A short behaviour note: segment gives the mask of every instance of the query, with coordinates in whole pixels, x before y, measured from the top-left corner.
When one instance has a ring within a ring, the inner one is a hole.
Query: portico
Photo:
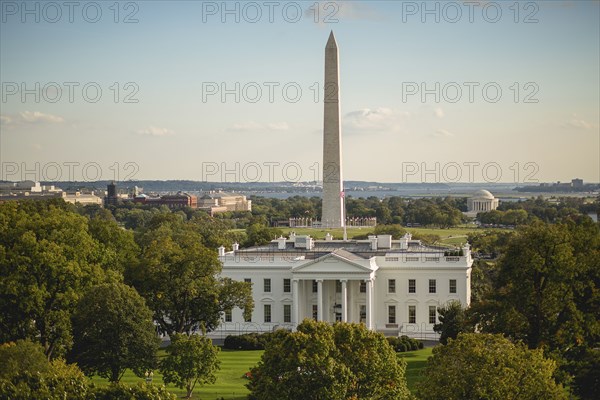
[[[305,318],[315,318],[320,321],[333,322],[337,321],[350,322],[365,322],[368,328],[373,329],[373,282],[378,268],[374,258],[364,259],[342,249],[338,249],[322,257],[292,267],[293,303],[293,323],[298,324]]]

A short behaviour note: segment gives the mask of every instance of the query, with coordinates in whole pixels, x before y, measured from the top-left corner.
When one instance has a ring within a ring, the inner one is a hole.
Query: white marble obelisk
[[[338,47],[332,31],[325,47],[325,71],[324,94],[324,118],[323,177],[322,226],[333,228],[343,227],[345,223],[344,212],[344,201],[342,171],[342,140],[341,136],[339,94],[339,74]]]

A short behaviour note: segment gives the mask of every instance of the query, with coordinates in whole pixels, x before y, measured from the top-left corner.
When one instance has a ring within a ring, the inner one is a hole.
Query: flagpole
[[[345,198],[345,193],[342,187],[342,191],[343,207],[343,222],[342,220],[343,226],[343,240],[346,241],[347,241],[347,224],[346,217]]]

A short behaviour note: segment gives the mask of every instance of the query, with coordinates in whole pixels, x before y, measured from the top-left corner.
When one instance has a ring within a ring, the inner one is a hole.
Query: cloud
[[[287,122],[272,122],[264,124],[259,123],[254,121],[247,121],[242,123],[236,123],[231,127],[227,128],[226,131],[233,132],[244,132],[277,131],[287,131],[291,128]]]
[[[0,125],[7,125],[11,124],[12,120],[9,116],[4,115],[0,115]]]
[[[343,125],[344,129],[350,132],[376,132],[397,131],[401,129],[405,120],[411,116],[406,112],[398,112],[389,108],[381,107],[383,108],[372,109],[366,108],[359,110],[350,112],[345,115],[343,119]]]
[[[445,114],[442,108],[438,107],[434,109],[434,115],[439,118],[443,118],[445,115]]]
[[[577,117],[577,115],[574,115],[573,118],[563,123],[563,127],[569,128],[573,128],[581,130],[588,130],[596,128],[596,126],[584,120]]]
[[[153,137],[162,136],[170,136],[175,135],[174,131],[166,128],[162,128],[154,126],[153,127],[152,125],[147,128],[136,131],[137,134],[143,136],[155,136]]]
[[[61,123],[65,121],[63,117],[58,116],[50,114],[43,113],[38,111],[25,111],[14,114],[8,115],[0,115],[0,124],[4,126],[10,127],[18,125],[35,124],[42,124],[51,123],[49,124]]]
[[[439,129],[432,135],[435,137],[454,137],[455,135],[451,132],[448,131],[444,129]]]

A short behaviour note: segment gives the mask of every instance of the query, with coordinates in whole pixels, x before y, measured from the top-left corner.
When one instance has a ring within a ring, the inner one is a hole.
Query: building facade
[[[392,240],[390,235],[371,236],[366,240],[333,240],[330,235],[324,240],[314,240],[308,236],[297,236],[293,234],[288,238],[280,238],[265,246],[240,249],[234,244],[233,251],[225,253],[224,247],[219,249],[223,265],[222,276],[238,281],[251,282],[255,306],[251,320],[245,320],[241,309],[234,309],[224,314],[222,326],[214,333],[220,335],[270,331],[280,327],[294,329],[305,317],[332,323],[337,321],[362,322],[369,328],[390,335],[406,335],[422,338],[437,338],[432,326],[438,322],[437,308],[451,301],[458,301],[466,306],[470,304],[471,255],[468,245],[451,253],[447,248],[427,246],[407,235],[399,240]]]
[[[467,199],[467,204],[468,212],[464,214],[474,217],[480,212],[486,212],[496,210],[499,204],[499,200],[495,198],[493,194],[486,190],[479,190]]]

